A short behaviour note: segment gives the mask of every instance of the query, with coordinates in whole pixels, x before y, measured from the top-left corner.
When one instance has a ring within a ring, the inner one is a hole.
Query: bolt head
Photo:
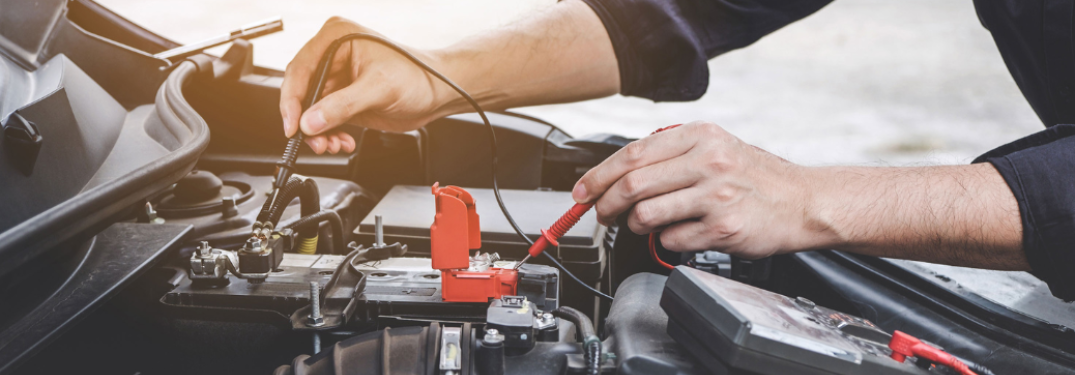
[[[324,324],[324,318],[322,317],[314,317],[308,316],[307,319],[307,325],[317,327],[315,326],[320,326]]]
[[[502,342],[505,338],[501,335],[500,335],[497,329],[487,329],[483,338],[483,340],[487,342],[492,343]]]
[[[199,255],[203,257],[207,257],[211,255],[212,249],[208,242],[209,241],[201,241],[199,247],[197,248]]]

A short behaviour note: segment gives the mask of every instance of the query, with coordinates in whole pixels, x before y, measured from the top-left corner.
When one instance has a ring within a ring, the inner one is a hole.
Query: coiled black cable
[[[323,90],[328,78],[328,71],[332,61],[340,46],[345,42],[356,40],[369,40],[390,48],[449,86],[468,102],[478,114],[488,129],[491,151],[492,188],[498,205],[502,213],[513,229],[527,244],[533,245],[534,241],[527,236],[512,217],[505,205],[499,190],[497,174],[498,154],[495,130],[481,106],[463,89],[451,80],[425,63],[405,49],[389,40],[377,35],[365,33],[351,33],[343,36],[335,40],[327,49],[318,65],[319,74],[315,77],[311,77],[310,85],[314,89],[307,92],[307,108],[320,100]],[[595,295],[610,300],[614,298],[597,290],[583,282],[552,257],[548,252],[544,252],[545,256],[563,272],[580,285]],[[301,139],[301,130],[289,143],[285,157],[292,148],[292,140]]]

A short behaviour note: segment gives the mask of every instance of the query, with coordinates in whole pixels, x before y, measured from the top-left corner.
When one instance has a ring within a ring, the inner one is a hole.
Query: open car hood
[[[178,68],[139,49],[99,37],[88,29],[115,27],[115,14],[94,12],[95,3],[45,0],[33,2],[5,2],[0,13],[0,120],[5,128],[0,146],[0,262],[0,278],[38,256],[72,240],[91,228],[103,228],[151,194],[174,182],[191,170],[210,137],[206,124],[181,96],[182,85],[196,70],[192,64]],[[141,38],[143,47],[165,49],[170,41]]]

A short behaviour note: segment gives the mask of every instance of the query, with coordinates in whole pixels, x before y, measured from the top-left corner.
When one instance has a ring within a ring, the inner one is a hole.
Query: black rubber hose
[[[570,307],[562,306],[553,312],[554,315],[570,321],[575,324],[580,334],[583,338],[584,358],[587,365],[587,373],[591,375],[598,375],[600,371],[602,352],[602,344],[596,333],[593,323],[588,316],[580,311]]]
[[[336,254],[340,253],[345,249],[343,227],[342,220],[337,212],[333,210],[324,210],[311,215],[301,217],[301,218],[285,227],[298,230],[302,233],[310,228],[316,233],[321,222],[328,221],[330,225],[330,229],[332,233],[332,247],[329,253]]]

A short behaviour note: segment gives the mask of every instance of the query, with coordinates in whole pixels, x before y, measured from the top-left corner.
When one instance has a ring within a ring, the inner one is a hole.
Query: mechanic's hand
[[[305,45],[287,67],[281,89],[280,108],[284,124],[285,135],[289,137],[300,129],[307,135],[306,142],[317,153],[353,152],[356,146],[353,138],[345,132],[336,129],[345,122],[373,129],[401,132],[416,129],[438,117],[437,110],[440,104],[437,90],[449,88],[398,53],[375,42],[364,40],[354,40],[341,45],[332,62],[321,100],[303,113],[302,104],[306,97],[311,77],[316,75],[319,62],[326,50],[334,40],[351,33],[377,33],[346,19],[334,17],[327,21],[318,34]],[[414,49],[407,50],[434,68],[439,66],[433,55]]]
[[[717,250],[747,258],[757,258],[788,251],[809,249],[827,242],[824,226],[807,219],[806,213],[810,190],[803,176],[807,169],[745,143],[715,124],[703,122],[695,122],[646,137],[631,143],[585,174],[574,188],[573,197],[580,203],[595,201],[599,222],[612,223],[619,214],[629,210],[628,223],[633,233],[644,234],[663,230],[659,238],[665,248],[676,251]]]

